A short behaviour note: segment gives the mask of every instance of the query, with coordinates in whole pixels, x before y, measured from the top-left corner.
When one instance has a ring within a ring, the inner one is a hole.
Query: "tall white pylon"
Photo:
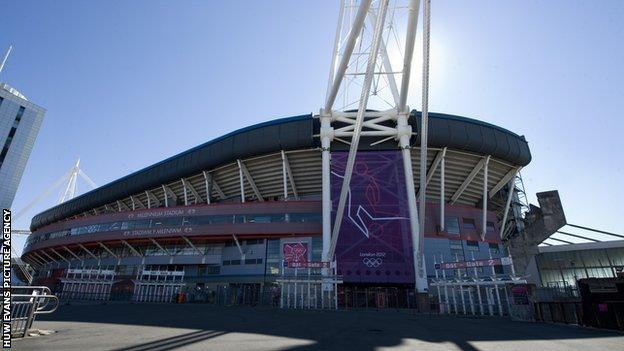
[[[57,203],[59,204],[74,198],[77,188],[77,183],[78,177],[81,177],[88,185],[91,189],[98,187],[89,176],[80,169],[80,159],[78,159],[76,163],[72,168],[46,189],[38,196],[34,199],[14,216],[14,220],[18,219],[33,207],[44,199],[53,191],[59,188],[66,183],[64,190],[60,195]]]
[[[7,61],[10,54],[12,50],[13,46],[11,45],[7,51],[1,63],[0,64],[0,73],[2,73],[4,67],[6,62]]]
[[[402,153],[408,204],[413,251],[416,291],[425,293],[428,287],[422,247],[423,233],[419,220],[411,158],[410,141],[413,133],[408,120],[410,111],[407,102],[420,0],[341,0],[341,4],[325,103],[319,114],[321,125],[323,208],[323,261],[330,261],[334,259],[353,169],[361,136],[374,138],[371,145],[395,139]],[[331,142],[343,142],[350,146],[333,228],[331,227],[330,150]],[[426,159],[426,150],[422,148],[421,159]],[[402,44],[399,33],[404,33]],[[423,130],[427,128],[425,118]],[[428,66],[423,66],[423,70],[428,70]],[[374,112],[368,109],[379,110]]]
[[[77,186],[77,180],[79,176],[89,184],[93,188],[97,187],[95,183],[80,169],[80,159],[78,159],[75,165],[72,169],[69,178],[66,188],[59,198],[58,202],[59,204],[68,200],[74,198]]]

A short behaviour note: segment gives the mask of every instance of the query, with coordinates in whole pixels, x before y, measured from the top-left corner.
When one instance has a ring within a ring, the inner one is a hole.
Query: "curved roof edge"
[[[285,150],[319,147],[319,139],[312,136],[319,130],[319,121],[310,114],[302,115],[278,119],[242,128],[207,142],[116,180],[42,212],[33,217],[31,224],[31,232],[46,225],[140,192],[150,188],[216,167],[239,158],[248,158],[253,156]],[[435,113],[430,113],[429,144],[434,147],[446,147],[483,154],[488,154],[516,165],[526,166],[532,158],[525,138],[497,126],[465,117]],[[418,132],[420,123],[420,112],[412,111],[409,121],[414,131]],[[413,136],[411,145],[419,145],[419,136]],[[393,143],[378,146],[387,149]]]
[[[492,156],[518,166],[525,166],[529,164],[532,158],[528,144],[524,136],[520,136],[504,128],[485,122],[465,117],[438,113],[429,113],[428,145],[435,147],[447,147]],[[420,132],[421,112],[413,110],[410,116],[410,124],[416,133],[412,140],[412,145],[420,145]]]

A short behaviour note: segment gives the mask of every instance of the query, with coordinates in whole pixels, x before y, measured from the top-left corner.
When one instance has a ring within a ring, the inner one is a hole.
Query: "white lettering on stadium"
[[[154,217],[173,216],[179,216],[184,214],[184,210],[178,210],[165,210],[150,212],[144,212],[133,214],[132,217],[137,218],[150,218]]]
[[[142,236],[149,235],[172,234],[177,234],[182,232],[182,228],[162,228],[158,229],[147,229],[137,230],[125,231],[123,232],[123,236]]]

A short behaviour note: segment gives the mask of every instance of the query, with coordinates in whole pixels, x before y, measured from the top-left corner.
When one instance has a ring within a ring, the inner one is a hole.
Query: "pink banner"
[[[457,269],[478,267],[491,266],[501,265],[507,263],[498,258],[493,258],[492,259],[476,260],[472,261],[452,262],[437,263],[435,266],[436,269],[441,269],[445,270],[452,269]]]
[[[297,242],[295,243],[285,243],[283,246],[283,254],[284,260],[289,266],[293,263],[308,263],[308,244],[303,242]]]
[[[292,262],[288,263],[288,267],[291,268],[329,268],[330,266],[329,262],[315,261],[311,261],[309,262]]]

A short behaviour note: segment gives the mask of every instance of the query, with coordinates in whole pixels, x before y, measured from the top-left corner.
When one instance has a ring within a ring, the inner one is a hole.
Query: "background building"
[[[10,208],[21,180],[22,176],[45,114],[45,110],[26,99],[26,97],[13,88],[6,84],[0,82],[0,208]]]
[[[624,240],[602,242],[582,243],[551,246],[540,246],[536,259],[542,285],[552,287],[576,287],[578,279],[591,278],[614,278],[622,275],[624,268]]]

